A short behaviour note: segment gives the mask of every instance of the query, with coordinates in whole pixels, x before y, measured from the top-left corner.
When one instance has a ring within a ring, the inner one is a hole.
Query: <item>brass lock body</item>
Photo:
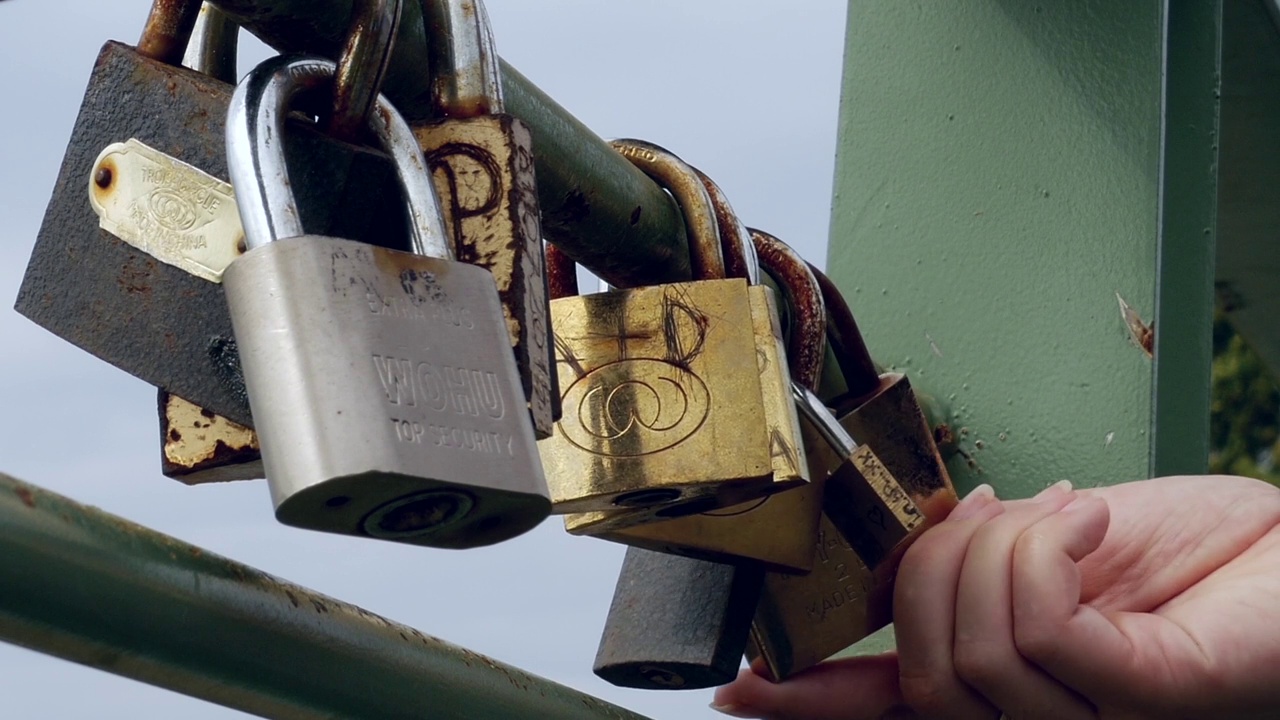
[[[711,280],[563,298],[551,302],[563,412],[554,436],[539,443],[556,513],[660,505],[698,500],[716,508],[764,495],[773,480],[759,374],[740,371],[746,362],[755,363],[756,349],[752,327],[750,291],[743,280]]]
[[[163,390],[158,390],[158,406],[162,451],[161,463],[163,475],[190,485],[258,479],[265,478],[257,437],[252,429],[236,423]]]
[[[414,125],[414,133],[430,167],[457,259],[487,268],[494,277],[536,437],[548,437],[559,414],[559,395],[552,366],[547,288],[531,132],[519,118],[506,114],[494,39],[484,3],[455,0],[434,0],[423,4],[428,43],[435,116],[439,119]]]
[[[697,503],[654,509],[574,514],[565,516],[566,531],[662,552],[721,562],[758,562],[774,572],[807,573],[813,566],[813,545],[822,503],[822,489],[829,467],[808,458],[804,449],[822,443],[811,425],[797,415],[787,376],[792,371],[811,383],[821,369],[812,359],[800,367],[790,366],[788,373],[777,373],[777,366],[789,364],[771,288],[752,285],[752,314],[757,336],[758,362],[770,430],[770,444],[775,482],[809,479],[810,483],[736,506],[700,512]],[[806,342],[821,346],[825,321],[819,292],[801,279],[789,284],[790,295],[804,298],[802,314],[817,316]],[[714,199],[719,189],[704,177]],[[726,231],[726,221],[720,221],[721,233]],[[726,241],[726,263],[730,255]]]

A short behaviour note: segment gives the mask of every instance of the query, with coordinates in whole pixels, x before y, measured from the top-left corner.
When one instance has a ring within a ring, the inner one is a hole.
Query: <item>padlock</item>
[[[758,566],[736,566],[632,548],[626,553],[593,667],[593,673],[616,686],[657,690],[682,690],[711,687],[732,681],[738,671],[760,592],[763,570]]]
[[[664,149],[637,141],[615,141],[614,147],[671,191],[686,214],[695,278],[719,278],[553,299],[553,331],[564,413],[552,437],[539,443],[556,513],[568,513],[700,501],[704,510],[738,504],[799,483],[774,481],[759,373],[739,371],[757,355],[749,285],[745,279],[725,279],[718,231],[708,195],[690,168]]]
[[[98,57],[15,306],[17,310],[52,332],[124,370],[241,425],[252,425],[220,279],[222,269],[239,254],[239,225],[226,175],[224,125],[231,86],[213,77],[178,66],[201,2],[197,0],[156,1],[138,49],[108,41]],[[334,141],[300,123],[288,135],[288,151],[296,176],[309,179],[298,187],[298,206],[305,229],[400,247],[407,236],[402,210],[396,205],[395,174],[381,155],[369,149]],[[109,211],[99,218],[94,205]]]
[[[384,98],[370,117],[369,129],[395,163],[412,220],[412,254],[347,240],[303,234],[290,193],[302,180],[290,175],[283,153],[284,119],[295,96],[324,86],[334,76],[334,63],[316,58],[274,58],[257,67],[235,90],[227,123],[227,150],[249,251],[229,266],[223,280],[278,520],[299,527],[429,546],[461,548],[492,544],[529,530],[546,516],[550,507],[492,276],[485,269],[452,261],[427,167],[408,126]]]
[[[494,275],[536,436],[547,438],[560,414],[560,399],[551,351],[550,326],[541,226],[530,129],[519,119],[505,113],[493,36],[482,0],[430,0],[424,3],[436,120],[415,124],[414,133],[430,164],[458,259],[485,267]]]
[[[624,542],[675,552],[678,556],[635,547],[629,549],[618,582],[594,669],[596,674],[617,685],[655,689],[679,689],[724,684],[736,675],[742,653],[746,650],[745,616],[752,615],[763,583],[762,566],[792,571],[807,570],[812,564],[822,502],[823,468],[811,469],[813,482],[769,496],[760,502],[723,511],[736,517],[711,517],[712,513],[632,527],[623,532],[659,531],[653,537],[671,545],[636,543],[634,537]],[[798,287],[782,289],[795,306],[792,315],[805,340],[820,347],[825,342],[825,317],[820,290],[800,257],[769,248],[766,270]],[[765,234],[747,236],[714,184],[704,181],[715,204],[720,231],[734,241],[724,243],[726,262],[756,273],[756,253]],[[788,363],[794,382],[810,387],[817,383],[821,354],[801,351],[798,362]],[[736,559],[736,564],[714,563],[688,555]],[[821,441],[820,436],[805,436],[806,445]],[[775,336],[773,343],[782,359],[781,340]],[[790,389],[786,387],[786,402],[794,403]]]
[[[925,416],[906,376],[899,373],[883,373],[878,376],[860,334],[853,314],[836,286],[822,272],[813,269],[823,293],[829,318],[828,327],[831,346],[849,389],[845,395],[831,400],[841,424],[854,440],[871,448],[925,516],[933,523],[944,519],[958,501],[954,488]]]
[[[823,467],[814,468],[805,456],[804,446],[821,440],[799,422],[788,381],[772,370],[778,366],[789,367],[790,381],[813,389],[821,372],[822,348],[825,342],[826,318],[821,292],[806,263],[796,253],[779,250],[780,240],[742,227],[716,184],[699,174],[715,206],[727,266],[749,267],[756,272],[757,258],[780,287],[796,320],[789,351],[784,350],[777,315],[767,297],[772,291],[762,286],[753,296],[753,318],[757,324],[761,384],[766,393],[775,478],[803,476],[813,482],[740,505],[665,520],[684,508],[678,505],[657,510],[643,509],[566,515],[566,530],[647,549],[722,562],[759,562],[775,572],[808,572],[814,561],[813,551],[822,501]],[[796,462],[804,463],[804,472],[797,472]]]
[[[251,430],[162,390],[158,393],[161,445],[161,468],[164,475],[189,485],[259,479],[265,477],[256,434]]]
[[[858,447],[822,402],[812,393],[797,387],[797,402],[809,424],[824,437],[827,453],[812,445],[807,448],[812,458],[823,458],[831,473],[826,480],[822,515],[812,572],[802,576],[766,572],[747,650],[747,658],[760,665],[773,680],[780,680],[822,661],[891,621],[893,580],[903,552],[927,526],[927,521],[909,497],[867,447]]]
[[[163,389],[158,389],[157,409],[160,429],[162,474],[189,485],[257,479],[264,477],[257,439],[252,429],[200,407]],[[234,83],[236,79],[236,55],[238,43],[238,26],[221,10],[205,1],[200,8],[182,63],[186,67],[226,83]]]

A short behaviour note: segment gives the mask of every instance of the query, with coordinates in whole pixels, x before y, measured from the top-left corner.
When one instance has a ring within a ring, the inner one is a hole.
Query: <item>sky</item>
[[[568,536],[555,516],[528,534],[497,546],[463,552],[426,549],[289,529],[275,522],[265,482],[251,482],[189,488],[160,475],[154,389],[31,323],[11,309],[97,52],[105,39],[136,40],[150,5],[147,0],[12,0],[0,4],[0,148],[0,461],[0,471],[139,523],[657,719],[724,717],[707,709],[712,691],[653,692],[615,688],[590,673],[624,548],[606,542]],[[570,1],[487,0],[500,54],[602,137],[640,137],[667,147],[717,180],[746,224],[771,231],[821,266],[826,251],[845,13],[842,0],[781,3],[771,0],[652,0],[642,3]],[[0,690],[6,718],[90,718],[116,720],[158,717],[213,720],[250,717],[236,711],[0,643]],[[255,41],[243,40],[240,72],[269,53]]]

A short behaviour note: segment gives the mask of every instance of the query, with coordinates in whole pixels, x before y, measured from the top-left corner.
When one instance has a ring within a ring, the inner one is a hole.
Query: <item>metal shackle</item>
[[[831,411],[817,395],[807,388],[792,382],[792,394],[799,411],[818,431],[826,442],[844,459],[850,456],[860,447],[839,422]]]
[[[482,0],[424,0],[423,5],[431,80],[432,101],[438,116],[444,118],[463,118],[502,113],[504,105],[498,57],[491,25]]]
[[[357,141],[375,106],[391,57],[402,14],[402,0],[357,0],[353,6],[350,24],[342,50],[338,58],[332,92],[333,106],[327,129],[329,133],[348,141]]]
[[[255,249],[273,241],[305,234],[291,186],[284,151],[285,122],[293,100],[303,92],[328,89],[334,78],[337,66],[330,60],[310,56],[280,56],[261,63],[237,87],[231,99],[226,127],[228,172],[237,197],[247,248]],[[411,234],[411,250],[416,254],[452,260],[454,256],[445,234],[441,208],[424,158],[408,124],[386,98],[380,95],[374,112],[369,115],[369,130],[381,149],[391,157],[404,192]]]
[[[231,84],[236,82],[237,55],[239,27],[229,16],[212,4],[205,2],[201,7],[188,41],[182,63],[186,67]]]
[[[828,326],[827,308],[821,286],[811,266],[790,246],[775,236],[756,229],[747,229],[762,267],[777,283],[787,306],[791,309],[789,316],[791,322],[787,353],[793,379],[808,388],[816,388],[822,375]]]
[[[611,146],[672,195],[683,216],[689,241],[690,258],[694,280],[726,279],[726,267],[721,248],[721,239],[714,207],[710,196],[694,169],[673,153],[657,145],[645,141],[632,139],[616,139],[609,142]]]
[[[750,285],[760,285],[760,270],[756,249],[749,231],[733,209],[721,188],[707,175],[696,168],[692,168],[707,192],[716,216],[722,243],[721,247],[725,266],[726,277],[746,279]]]

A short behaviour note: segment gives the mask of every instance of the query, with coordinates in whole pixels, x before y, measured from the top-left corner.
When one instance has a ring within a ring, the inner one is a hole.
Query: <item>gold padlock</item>
[[[696,281],[553,299],[551,306],[554,340],[564,413],[552,437],[539,443],[554,509],[559,514],[700,501],[703,510],[745,502],[804,481],[775,482],[760,376],[739,370],[757,356],[750,287],[745,279],[725,279],[719,235],[710,199],[690,167],[662,148],[637,141],[614,141],[615,148],[670,191],[683,209]]]
[[[258,479],[265,478],[256,433],[248,428],[163,390],[158,390],[158,406],[162,451],[161,461],[163,475],[190,485]]]
[[[822,437],[827,450],[813,446],[806,448],[815,462],[826,463],[830,476],[826,479],[822,516],[813,571],[805,576],[766,573],[746,655],[753,661],[760,660],[771,679],[780,680],[819,662],[883,626],[891,619],[893,581],[903,552],[926,527],[926,519],[869,448],[857,446],[816,396],[798,389],[797,400],[808,420]]]
[[[926,517],[934,522],[945,518],[958,501],[951,479],[936,445],[933,434],[907,377],[899,373],[878,374],[862,339],[853,314],[840,292],[826,275],[815,269],[814,276],[819,282],[829,316],[828,331],[831,345],[849,391],[831,402],[842,425],[855,441],[872,448]]]
[[[432,91],[439,119],[413,125],[414,134],[427,159],[458,260],[486,267],[494,277],[536,436],[546,438],[559,414],[559,395],[552,366],[544,257],[531,134],[522,120],[505,113],[492,32],[483,3],[478,0],[433,0],[424,3],[432,75]]]
[[[844,488],[843,511],[836,505],[840,490],[827,499],[826,507],[844,518],[840,528],[824,513],[813,573],[802,577],[767,573],[747,653],[773,680],[780,680],[817,663],[890,623],[894,577],[899,559],[916,535],[947,516],[956,503],[955,492],[909,386],[901,375],[878,376],[846,302],[829,279],[814,267],[828,313],[828,336],[848,389],[843,405],[864,410],[841,415],[839,423],[857,443],[866,443],[854,455],[870,476],[879,477],[889,499],[906,493],[922,521],[911,530],[902,521],[910,518],[901,502],[858,504]],[[878,507],[887,528],[896,528],[896,534],[862,539],[863,553],[880,558],[873,571],[844,536],[867,532],[856,521],[860,511]],[[835,462],[836,456],[832,451],[810,447],[810,457],[816,462]],[[877,466],[892,474],[897,489],[887,484]],[[882,547],[896,538],[899,543],[886,552]],[[868,448],[876,449],[871,462]]]
[[[820,376],[826,321],[820,289],[803,260],[774,237],[741,227],[715,183],[701,176],[716,208],[724,245],[726,265],[755,268],[757,259],[780,286],[792,309],[793,327],[791,353],[785,352],[775,308],[765,306],[763,292],[752,296],[763,307],[753,307],[758,339],[761,381],[768,399],[775,478],[798,477],[795,458],[803,458],[808,484],[741,505],[664,520],[682,508],[678,506],[659,509],[588,513],[565,516],[566,530],[652,550],[723,562],[759,562],[778,572],[808,572],[813,564],[825,469],[812,466],[803,449],[821,442],[810,424],[798,421],[790,381],[812,388]],[[789,367],[790,380],[773,371],[775,367]]]

